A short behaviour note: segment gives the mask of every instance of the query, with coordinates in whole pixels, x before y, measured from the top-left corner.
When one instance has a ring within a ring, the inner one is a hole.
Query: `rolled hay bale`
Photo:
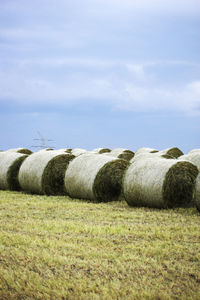
[[[111,152],[111,149],[107,148],[98,148],[94,149],[90,152],[100,154],[107,153]]]
[[[198,168],[190,162],[184,161],[177,162],[177,160],[171,159],[164,159],[159,157],[157,158],[151,158],[141,159],[130,165],[125,174],[123,182],[123,191],[126,202],[131,206],[144,206],[156,208],[162,208],[185,207],[191,206],[193,204],[194,200],[195,180],[198,174]]]
[[[187,154],[183,155],[178,158],[179,161],[188,161],[194,164],[198,169],[200,172],[200,152],[196,151],[197,152],[193,151],[195,152],[191,152]]]
[[[159,151],[153,148],[143,147],[141,148],[139,148],[135,153],[134,157],[138,156],[137,155],[143,154],[146,153],[144,154],[149,153],[155,153]]]
[[[130,150],[123,148],[116,148],[112,150],[110,151],[112,152],[106,153],[106,155],[111,156],[129,161],[134,157],[134,152],[133,152]]]
[[[39,194],[54,195],[64,195],[64,177],[67,167],[69,163],[74,157],[73,155],[65,153],[65,154],[55,150],[56,151],[39,151],[35,153],[28,157],[26,161],[22,165],[19,171],[19,183],[22,189],[27,192]]]
[[[78,148],[74,148],[73,150],[72,148],[71,154],[75,156],[77,156],[88,153],[88,151],[84,149]]]
[[[24,160],[28,157],[28,155],[15,152],[11,151],[0,152],[0,189],[5,190],[20,190],[20,186],[19,184],[18,177],[19,169]]]
[[[61,149],[53,150],[64,154],[66,153],[68,154],[71,153],[67,150],[69,149],[63,148]]]
[[[169,148],[162,150],[157,153],[157,155],[160,155],[165,158],[170,159],[176,159],[184,154],[179,148],[175,147],[171,148]]]
[[[68,153],[72,153],[72,148],[67,148],[66,151]]]
[[[24,148],[12,148],[14,149],[9,149],[5,151],[8,152],[14,152],[18,153],[25,154],[29,155],[33,153],[31,150]]]
[[[195,188],[195,204],[198,211],[200,212],[200,172],[198,176],[197,176]]]
[[[122,180],[125,171],[129,164],[127,161],[107,156],[103,154],[102,155],[90,153],[88,154],[84,154],[77,157],[72,161],[70,163],[66,172],[65,177],[65,187],[67,194],[74,198],[87,199],[96,202],[105,202],[119,200],[121,196]]]
[[[130,163],[133,163],[137,161],[137,160],[151,158],[159,158],[171,159],[175,159],[179,156],[183,154],[180,153],[183,153],[180,149],[176,148],[169,148],[159,151],[155,150],[157,151],[145,152],[145,151],[138,154],[133,157],[130,161]]]
[[[141,159],[144,160],[149,158],[153,158],[151,159],[155,158],[162,157],[162,155],[158,155],[156,154],[160,152],[148,152],[150,153],[146,152],[142,152],[144,153],[141,153],[137,155],[134,156],[130,161],[130,163],[134,163],[139,160]]]
[[[46,148],[36,151],[39,152],[43,152],[50,151],[54,151],[54,149],[52,148]]]
[[[190,153],[199,152],[200,154],[200,149],[198,148],[199,149],[194,149],[190,150],[187,154],[192,154]]]

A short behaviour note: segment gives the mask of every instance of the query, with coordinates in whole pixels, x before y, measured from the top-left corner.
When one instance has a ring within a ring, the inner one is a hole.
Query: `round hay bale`
[[[84,149],[78,148],[74,148],[73,150],[72,148],[71,154],[75,156],[78,156],[83,154],[88,153],[88,151]]]
[[[107,156],[103,154],[101,155],[91,153],[82,155],[76,158],[70,163],[65,175],[65,187],[67,194],[74,198],[87,199],[96,202],[106,202],[111,201],[118,200],[121,195],[122,178],[125,171],[129,164],[127,161]]]
[[[72,153],[72,149],[71,148],[67,148],[66,151],[68,153]]]
[[[25,154],[29,155],[33,153],[31,150],[24,148],[12,148],[14,149],[9,149],[5,151],[8,152],[14,152],[18,153]]]
[[[64,154],[68,153],[67,154],[71,153],[67,150],[69,149],[62,148],[62,149],[53,150]]]
[[[56,151],[39,151],[31,155],[27,159],[21,167],[19,171],[19,181],[20,185],[23,190],[31,193],[51,195],[60,195],[64,194],[64,175],[66,170],[69,163],[74,157],[73,155],[69,154],[64,154],[60,152],[55,150]]]
[[[159,158],[157,157],[168,159],[175,159],[184,153],[179,149],[177,148],[169,148],[159,151],[157,151],[157,150],[149,152],[147,151],[136,152],[137,154],[132,158],[130,162],[133,163],[138,160],[140,159],[153,158]]]
[[[36,151],[39,152],[43,152],[50,151],[54,151],[54,149],[52,148],[46,148]]]
[[[178,159],[180,161],[188,161],[192,163],[197,166],[197,167],[200,172],[200,152],[196,151],[197,152],[191,152],[185,155],[180,156]]]
[[[172,159],[163,159],[158,157],[151,159],[152,158],[141,159],[130,165],[125,174],[123,184],[123,190],[125,199],[130,206],[144,206],[158,208],[187,207],[190,206],[194,200],[195,179],[196,179],[198,172],[196,166],[189,162],[184,161],[178,162]]]
[[[171,148],[169,148],[162,150],[157,153],[158,155],[162,155],[162,157],[169,159],[176,159],[181,156],[183,155],[183,153],[179,148],[175,147]]]
[[[187,154],[190,154],[195,152],[199,152],[200,154],[200,149],[194,149],[190,150]]]
[[[111,156],[129,161],[134,157],[134,152],[133,152],[130,150],[122,148],[116,148],[111,151],[112,152],[106,153],[106,155]]]
[[[20,190],[20,188],[18,178],[18,174],[20,166],[28,155],[23,154],[11,151],[0,152],[0,189],[7,190]]]
[[[90,152],[95,153],[101,154],[106,153],[112,152],[111,151],[111,149],[107,148],[97,148],[95,149]]]
[[[142,154],[142,152],[139,154],[134,156],[130,161],[130,163],[134,163],[139,160],[141,159],[145,160],[144,159],[150,158],[154,158],[161,157],[161,155],[157,156],[156,154],[160,152],[152,152],[154,153],[150,152],[143,152]]]
[[[195,204],[198,211],[200,212],[200,172],[198,176],[197,176],[195,188]]]
[[[135,156],[134,157],[136,157],[138,155],[146,153],[155,153],[159,151],[153,148],[143,147],[141,148],[140,148],[135,152]]]

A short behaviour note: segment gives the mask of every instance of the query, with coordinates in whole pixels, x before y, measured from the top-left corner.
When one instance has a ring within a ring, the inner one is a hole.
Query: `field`
[[[160,210],[144,208],[131,208],[124,202],[115,202],[103,204],[96,204],[60,196],[51,197],[25,194],[17,192],[0,191],[0,299],[4,300],[11,299],[58,299],[62,300],[73,299],[188,299],[200,299],[200,216],[195,208],[186,209]]]

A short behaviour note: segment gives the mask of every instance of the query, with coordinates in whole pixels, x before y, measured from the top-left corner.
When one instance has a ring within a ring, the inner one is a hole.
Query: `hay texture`
[[[170,159],[175,159],[183,155],[183,152],[178,148],[176,147],[172,147],[174,148],[169,148],[162,150],[157,153],[158,157],[160,155],[165,158]]]
[[[50,151],[54,151],[54,149],[52,148],[46,148],[36,151],[39,152],[43,152]]]
[[[192,163],[197,166],[197,167],[200,172],[200,152],[196,151],[197,152],[193,151],[195,152],[191,152],[185,155],[180,156],[178,159],[180,161],[188,161]]]
[[[118,200],[121,195],[122,180],[125,170],[129,164],[127,161],[107,156],[103,154],[102,155],[90,153],[82,155],[76,158],[70,163],[65,175],[65,187],[67,194],[74,198],[87,199],[96,202],[106,202],[111,201]]]
[[[12,148],[14,149],[9,149],[5,151],[8,152],[14,152],[18,153],[25,154],[29,155],[33,153],[31,150],[24,148]]]
[[[190,150],[187,154],[192,154],[190,153],[199,152],[200,154],[200,149],[198,148],[199,149],[194,149]]]
[[[130,161],[130,163],[133,163],[137,161],[137,160],[151,158],[160,158],[171,159],[175,159],[184,153],[179,149],[177,148],[169,148],[159,151],[152,151],[150,152],[146,151],[142,151],[139,153],[135,152],[137,153]]]
[[[143,147],[144,148],[140,148],[136,151],[134,156],[136,157],[137,155],[149,153],[155,153],[159,151],[153,148]]]
[[[178,162],[173,159],[162,159],[164,158],[149,158],[138,160],[129,167],[126,172],[123,183],[123,190],[125,199],[130,206],[144,206],[158,208],[187,207],[190,206],[194,200],[195,179],[196,179],[198,172],[196,166],[189,162],[184,161]]]
[[[122,148],[116,148],[111,151],[112,152],[106,153],[106,155],[118,158],[128,160],[126,161],[130,161],[134,156],[134,152],[133,152],[130,150]]]
[[[88,153],[88,151],[84,149],[78,148],[74,148],[73,150],[72,148],[71,154],[75,156],[77,156]]]
[[[19,169],[24,160],[26,159],[27,155],[11,151],[0,152],[0,189],[7,190],[20,190],[20,188],[18,180],[18,175]]]
[[[197,175],[195,190],[195,204],[198,211],[200,212],[200,172],[198,176]]]
[[[100,154],[107,153],[111,152],[111,149],[107,148],[98,148],[94,149],[90,152]]]
[[[64,175],[66,171],[67,167],[69,163],[74,157],[73,155],[60,153],[61,152],[54,150],[56,151],[39,151],[31,155],[27,159],[21,167],[19,171],[19,181],[20,185],[23,190],[31,193],[53,195],[60,195],[64,194]]]
[[[143,152],[145,153],[141,153],[139,154],[134,156],[130,161],[130,163],[134,163],[139,160],[142,159],[142,160],[150,158],[155,158],[162,157],[162,155],[158,155],[156,154],[160,152],[155,152],[151,153],[145,152],[147,153]]]

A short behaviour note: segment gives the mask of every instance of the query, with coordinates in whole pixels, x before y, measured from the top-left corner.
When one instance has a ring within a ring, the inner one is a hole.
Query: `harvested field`
[[[49,196],[29,195],[18,192],[0,191],[0,209],[1,213],[0,224],[0,299],[8,300],[13,299],[118,299],[200,299],[199,287],[200,281],[200,256],[199,252],[200,240],[199,232],[200,216],[195,208],[160,210],[145,208],[131,208],[124,202],[113,202],[96,204],[61,196]]]

